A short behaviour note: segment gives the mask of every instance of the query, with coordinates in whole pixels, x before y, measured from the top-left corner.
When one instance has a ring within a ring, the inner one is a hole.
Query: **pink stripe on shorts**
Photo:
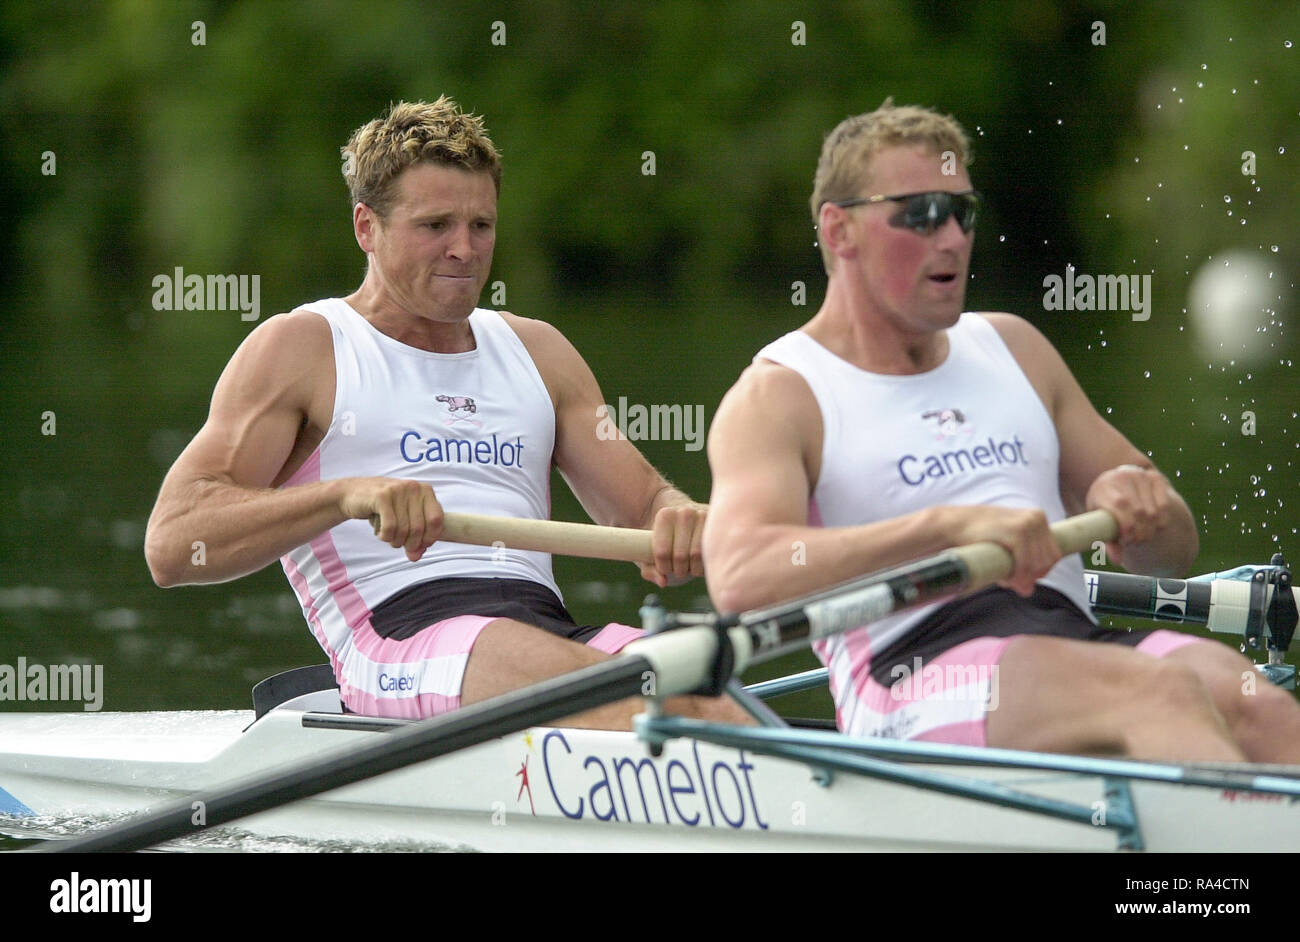
[[[1216,643],[1197,636],[1181,632],[1160,629],[1153,631],[1150,635],[1137,645],[1136,650],[1157,658],[1161,658],[1181,648],[1198,643]]]
[[[962,643],[923,663],[918,658],[910,665],[901,665],[892,672],[894,683],[888,687],[879,684],[867,673],[864,683],[858,681],[857,701],[850,716],[842,716],[841,721],[848,733],[856,735],[986,746],[985,724],[988,710],[996,707],[999,694],[997,664],[1012,638],[982,637]]]
[[[372,630],[366,633],[374,643],[367,653],[372,659],[400,663],[406,695],[384,696],[365,691],[362,685],[341,685],[342,700],[348,711],[365,715],[404,718],[427,718],[460,709],[464,674],[469,655],[484,628],[501,616],[459,615],[436,622],[406,640],[377,639]],[[645,633],[640,629],[611,622],[589,639],[585,645],[612,656]]]
[[[894,669],[899,675],[891,687],[883,687],[868,675],[866,684],[859,687],[859,712],[853,716],[853,734],[978,746],[987,746],[987,717],[1000,698],[998,664],[1008,644],[1018,636],[977,638],[954,647],[923,664],[918,661]],[[1134,649],[1159,659],[1193,643],[1215,643],[1189,634],[1161,629],[1153,632]]]

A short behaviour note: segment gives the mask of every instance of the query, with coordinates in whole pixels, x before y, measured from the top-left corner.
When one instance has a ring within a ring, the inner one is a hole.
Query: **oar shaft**
[[[1098,613],[1133,616],[1177,623],[1203,625],[1215,632],[1242,635],[1247,632],[1253,617],[1268,628],[1269,641],[1291,642],[1285,625],[1267,623],[1267,612],[1277,592],[1290,593],[1296,605],[1300,605],[1300,590],[1289,584],[1280,587],[1271,583],[1262,586],[1257,599],[1252,591],[1252,583],[1235,579],[1215,579],[1208,581],[1161,578],[1117,572],[1084,570],[1093,610]]]
[[[739,624],[749,631],[756,661],[767,660],[795,646],[868,624],[903,609],[943,600],[964,591],[972,591],[1009,576],[1013,567],[1012,555],[996,543],[978,543],[954,549],[763,610],[745,613],[725,619],[724,624]],[[1118,526],[1108,511],[1093,511],[1052,524],[1052,531],[1063,553],[1070,554],[1090,548],[1094,542],[1114,540]]]

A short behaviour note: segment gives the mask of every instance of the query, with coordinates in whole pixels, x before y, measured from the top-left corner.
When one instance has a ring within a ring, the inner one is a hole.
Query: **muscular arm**
[[[906,560],[982,538],[1006,544],[1017,560],[1017,573],[1007,582],[1026,594],[1057,557],[1041,512],[977,507],[935,507],[873,524],[828,528],[809,526],[807,518],[809,495],[820,460],[822,425],[816,401],[803,379],[791,370],[770,363],[751,366],[724,399],[709,434],[709,455],[714,483],[704,537],[707,582],[713,602],[725,613],[749,609],[805,594]]]
[[[1069,514],[1101,508],[1114,512],[1120,525],[1120,539],[1108,548],[1111,560],[1134,572],[1160,576],[1175,576],[1187,573],[1198,551],[1198,535],[1189,507],[1153,463],[1097,412],[1055,348],[1030,323],[1009,314],[984,315],[998,331],[1043,400],[1055,424],[1060,445],[1060,483],[1063,502]]]
[[[333,382],[322,384],[321,375],[332,379],[332,345],[328,324],[316,314],[299,312],[271,318],[248,336],[225,369],[215,389],[208,420],[166,475],[148,524],[144,549],[151,573],[159,586],[224,582],[259,569],[346,519],[367,517],[379,503],[388,509],[389,523],[397,519],[393,506],[400,506],[402,519],[417,519],[416,507],[433,498],[427,485],[383,479],[341,479],[276,490],[301,431],[314,428],[319,438],[332,415]],[[421,526],[413,545],[421,552],[429,543]],[[392,495],[412,493],[406,504]]]
[[[526,346],[550,392],[556,411],[556,438],[554,458],[557,467],[592,520],[601,525],[653,529],[658,579],[651,569],[643,567],[643,574],[662,585],[668,576],[682,577],[702,572],[702,520],[705,509],[669,483],[630,441],[598,435],[604,401],[597,379],[576,349],[557,329],[545,322],[503,314]]]

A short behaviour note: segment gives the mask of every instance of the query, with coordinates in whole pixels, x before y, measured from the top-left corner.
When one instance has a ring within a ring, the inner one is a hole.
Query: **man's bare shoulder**
[[[759,360],[746,368],[723,400],[724,404],[733,403],[735,407],[742,407],[747,412],[756,411],[769,416],[774,420],[781,418],[807,418],[811,414],[819,414],[816,399],[806,380],[796,370],[769,360]]]
[[[982,317],[995,329],[1016,358],[1023,362],[1024,356],[1038,354],[1050,349],[1055,354],[1055,349],[1047,338],[1028,320],[1020,316],[1004,312],[976,312],[976,316]]]
[[[980,313],[993,326],[1039,395],[1050,415],[1056,419],[1063,394],[1077,389],[1077,385],[1066,363],[1054,346],[1034,325],[1024,318],[1008,313]]]
[[[815,480],[819,470],[823,430],[821,413],[814,394],[804,378],[796,371],[771,361],[759,360],[748,367],[724,397],[710,429],[709,446],[711,459],[720,459],[727,454],[750,460],[763,455],[761,460],[769,461],[780,455],[798,455],[810,480]]]
[[[332,362],[333,346],[331,329],[327,320],[320,314],[304,309],[297,309],[270,317],[257,326],[243,341],[231,361],[233,366],[238,360],[241,367],[254,369],[259,372],[290,375],[300,373],[304,366],[319,366],[321,356],[328,356]]]
[[[294,343],[306,343],[314,348],[328,345],[332,348],[332,335],[328,320],[323,315],[305,308],[300,308],[277,314],[265,320],[254,329],[245,340],[245,345],[252,342],[258,345],[272,345]]]
[[[236,404],[246,402],[249,397],[279,399],[286,396],[304,411],[315,398],[317,390],[327,386],[333,388],[333,340],[329,323],[322,315],[305,309],[298,309],[265,319],[246,337],[230,360],[218,384],[217,400],[225,399]]]
[[[557,327],[544,321],[501,311],[500,316],[513,329],[532,359],[557,408],[576,402],[583,405],[588,399],[598,399],[598,386],[590,368],[579,352]]]
[[[545,357],[560,356],[576,353],[575,349],[559,329],[546,321],[522,316],[506,311],[498,311],[500,317],[513,329],[535,360],[540,356]]]

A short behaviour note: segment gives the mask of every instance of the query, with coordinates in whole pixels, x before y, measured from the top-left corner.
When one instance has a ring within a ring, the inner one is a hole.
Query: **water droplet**
[[[1005,242],[1006,240],[1006,236],[1004,235],[1000,235],[999,238],[999,242]],[[1274,247],[1274,251],[1276,251],[1276,247]]]
[[[1106,406],[1106,413],[1108,414],[1112,414],[1113,410],[1113,408],[1108,406],[1107,408]]]
[[[1144,378],[1150,378],[1151,374],[1149,370],[1145,370],[1147,371],[1144,371]]]
[[[1292,41],[1288,40],[1284,41],[1284,47],[1290,49],[1288,48],[1292,48]]]
[[[1278,151],[1279,155],[1281,155],[1285,154],[1285,147],[1283,146],[1279,146]]]
[[[1230,196],[1225,194],[1224,197],[1224,202],[1227,203],[1231,203],[1231,200]]]
[[[1270,246],[1272,253],[1276,253],[1280,250],[1279,249],[1278,245],[1275,244]]]

